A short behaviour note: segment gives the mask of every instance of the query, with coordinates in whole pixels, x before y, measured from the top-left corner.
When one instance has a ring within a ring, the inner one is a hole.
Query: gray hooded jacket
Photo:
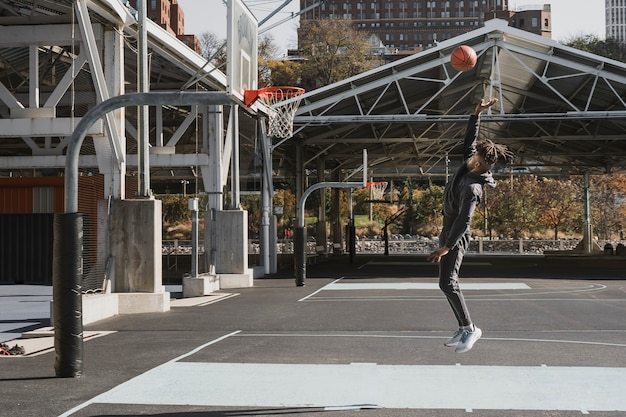
[[[476,144],[478,136],[480,120],[480,116],[472,115],[468,122],[463,148],[464,162],[455,173],[452,180],[445,186],[443,204],[443,226],[440,238],[440,244],[451,249],[457,247],[467,250],[471,236],[470,223],[476,206],[480,203],[483,193],[483,186],[486,184],[493,188],[496,184],[490,171],[479,175],[469,172],[467,163],[476,151]]]

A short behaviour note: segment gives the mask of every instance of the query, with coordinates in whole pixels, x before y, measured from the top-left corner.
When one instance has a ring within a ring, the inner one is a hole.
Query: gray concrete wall
[[[247,211],[241,210],[228,210],[226,211],[217,211],[215,222],[216,243],[215,247],[216,265],[216,273],[221,274],[243,274],[248,272],[248,230]]]
[[[111,230],[111,246],[112,254],[115,260],[115,292],[148,292],[159,293],[164,291],[162,284],[162,211],[161,201],[153,199],[137,199],[135,200],[115,200],[112,207]]]

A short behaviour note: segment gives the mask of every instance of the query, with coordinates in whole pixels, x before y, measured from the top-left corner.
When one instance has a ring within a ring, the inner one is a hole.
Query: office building
[[[616,39],[622,42],[626,42],[626,0],[606,0],[605,6],[606,18],[606,37]]]
[[[507,20],[510,25],[551,39],[551,16],[550,5],[528,7],[518,10],[509,10],[508,0],[367,0],[300,0],[300,10],[311,8],[302,15],[301,20],[322,19],[341,19],[352,20],[355,28],[377,36],[388,49],[406,53],[418,52],[433,46],[437,43],[481,27],[486,20],[497,18]]]

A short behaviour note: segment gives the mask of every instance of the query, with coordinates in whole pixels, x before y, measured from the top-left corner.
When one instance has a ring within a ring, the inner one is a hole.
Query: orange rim
[[[263,98],[287,99],[301,95],[305,92],[305,89],[299,87],[287,86],[273,86],[271,87],[267,87],[256,90],[244,90],[244,104],[248,107],[252,105],[258,98]]]

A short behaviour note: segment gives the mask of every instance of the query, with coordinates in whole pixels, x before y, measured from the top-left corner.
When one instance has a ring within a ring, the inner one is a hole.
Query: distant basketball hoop
[[[244,104],[249,107],[258,99],[268,107],[268,136],[279,138],[287,138],[293,136],[293,122],[295,114],[301,100],[301,95],[305,92],[304,88],[285,86],[279,86],[275,87],[268,87],[257,90],[245,90],[244,95]]]
[[[367,182],[367,186],[371,191],[373,200],[383,200],[384,194],[388,185],[388,182]]]

